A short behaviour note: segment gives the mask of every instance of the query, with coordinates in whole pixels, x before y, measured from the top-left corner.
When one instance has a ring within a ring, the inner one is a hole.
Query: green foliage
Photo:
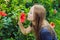
[[[46,9],[47,13],[47,17],[46,15],[48,21],[50,22],[54,22],[56,26],[55,28],[58,38],[58,40],[60,40],[60,32],[59,31],[60,27],[59,29],[60,23],[60,11],[59,13],[60,9],[58,6],[60,5],[57,0],[53,1],[55,0],[39,0],[41,1],[37,0],[28,0],[30,1],[26,0],[28,1],[24,0],[0,0],[0,11],[4,11],[9,15],[5,17],[1,17],[0,15],[0,40],[35,40],[35,38],[33,34],[34,33],[30,33],[27,35],[23,35],[21,32],[19,27],[17,23],[18,22],[18,18],[22,10],[25,10],[23,11],[27,14],[28,13],[30,8],[34,3],[38,3],[43,5]],[[23,27],[29,27],[27,26],[31,23],[27,20],[26,21],[23,25],[25,26]],[[57,13],[55,15],[54,13],[54,9],[57,9]]]

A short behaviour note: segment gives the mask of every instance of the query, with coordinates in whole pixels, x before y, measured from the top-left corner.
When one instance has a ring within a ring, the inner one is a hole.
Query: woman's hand
[[[25,23],[24,22],[26,18],[24,14],[21,14],[21,15],[18,22],[19,28],[20,28],[22,33],[25,35],[28,35],[26,34],[30,33],[31,29],[30,25],[28,28],[24,28],[23,24],[21,23]]]
[[[18,25],[21,25],[22,24],[19,20],[18,23]]]
[[[28,28],[24,28],[23,24],[19,21],[18,20],[18,24],[20,28],[22,33],[25,35],[26,35],[31,32],[32,28],[29,26]]]

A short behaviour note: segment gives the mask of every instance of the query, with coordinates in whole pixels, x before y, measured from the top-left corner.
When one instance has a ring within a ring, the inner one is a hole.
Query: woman
[[[41,5],[37,4],[33,6],[32,6],[29,13],[28,14],[28,18],[27,18],[30,22],[31,20],[31,23],[29,27],[28,28],[24,28],[21,22],[19,20],[18,24],[20,28],[22,33],[26,35],[32,31],[34,31],[36,39],[37,40],[57,40],[55,32],[50,26],[48,22],[47,22],[45,18],[46,18],[46,11],[44,7]]]

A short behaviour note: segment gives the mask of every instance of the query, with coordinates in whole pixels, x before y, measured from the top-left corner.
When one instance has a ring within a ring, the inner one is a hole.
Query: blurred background
[[[42,4],[46,9],[47,13],[46,14],[46,19],[50,22],[48,23],[52,23],[56,26],[54,28],[56,32],[58,39],[59,40],[60,40],[60,0],[0,0],[0,40],[35,40],[35,38],[32,32],[27,35],[23,35],[21,32],[17,23],[18,23],[18,18],[22,10],[23,12],[24,10],[25,15],[26,13],[26,16],[32,6],[37,3],[40,4]],[[28,26],[30,23],[27,19],[24,24],[23,22],[23,24],[25,28],[28,27]]]

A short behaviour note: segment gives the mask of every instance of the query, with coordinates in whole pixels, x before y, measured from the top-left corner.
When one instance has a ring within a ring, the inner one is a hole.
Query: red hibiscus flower
[[[21,23],[25,22],[26,18],[26,14],[23,12],[22,14],[21,12],[20,21]]]
[[[7,14],[5,12],[1,11],[0,12],[0,16],[7,16]]]
[[[52,22],[51,21],[50,25],[53,29],[55,26],[56,25]]]

